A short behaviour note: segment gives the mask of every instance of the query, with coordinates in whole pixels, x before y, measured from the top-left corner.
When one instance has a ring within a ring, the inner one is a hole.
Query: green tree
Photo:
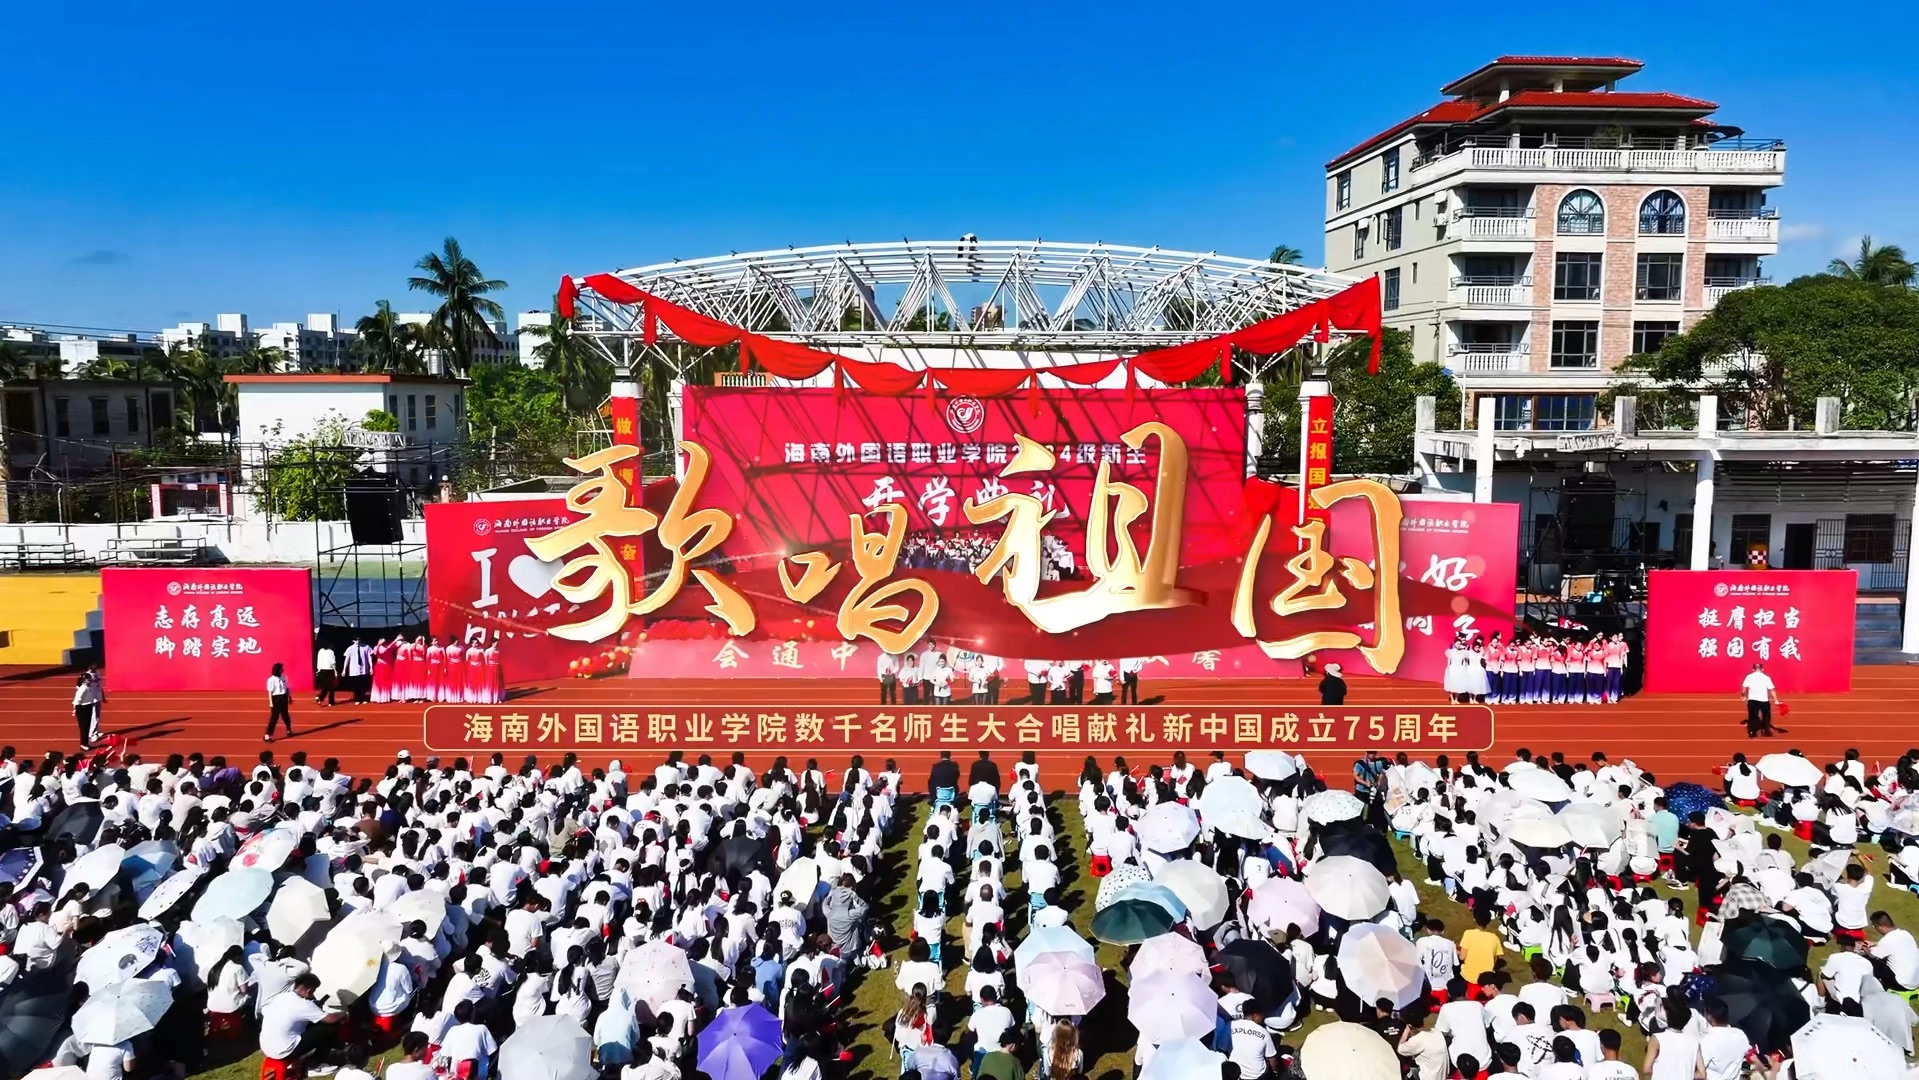
[[[383,409],[372,409],[367,412],[360,425],[363,431],[397,433],[400,429],[399,421],[397,417]]]
[[[1302,250],[1284,243],[1273,248],[1269,258],[1270,263],[1285,265],[1305,265],[1305,257]]]
[[[495,464],[520,475],[560,474],[563,459],[571,453],[569,442],[574,429],[565,407],[565,388],[554,375],[516,365],[485,365],[475,371],[466,393],[467,422],[475,442],[495,458]]]
[[[446,237],[441,252],[429,252],[415,265],[422,273],[409,278],[408,288],[438,297],[441,303],[434,315],[433,324],[440,333],[448,366],[456,375],[470,371],[473,356],[481,344],[498,342],[490,321],[503,318],[503,308],[486,294],[505,290],[506,281],[486,278],[474,262],[463,253],[456,238]]]
[[[225,373],[251,375],[275,374],[283,371],[287,357],[281,348],[250,345],[220,364]]]
[[[425,370],[417,328],[401,321],[387,299],[377,301],[375,313],[357,319],[355,340],[351,349],[359,357],[363,370],[376,373],[423,374]]]
[[[1722,416],[1752,428],[1774,430],[1814,426],[1817,397],[1837,396],[1842,402],[1842,424],[1848,428],[1912,430],[1919,393],[1919,292],[1872,283],[1863,278],[1819,275],[1799,278],[1783,286],[1734,290],[1687,332],[1668,339],[1658,353],[1630,358],[1624,367],[1629,379],[1608,396],[1631,394],[1641,399],[1642,426],[1688,426],[1687,410],[1701,393],[1716,394]]]
[[[345,517],[344,488],[353,475],[360,453],[345,445],[344,425],[336,421],[320,423],[311,434],[274,449],[254,476],[255,494],[260,506],[269,517],[285,521],[314,521],[339,520]]]
[[[1828,273],[1837,277],[1879,285],[1911,286],[1919,273],[1899,245],[1874,246],[1870,234],[1860,237],[1858,255],[1853,261],[1835,257],[1829,264]]]
[[[1437,398],[1440,428],[1458,427],[1459,387],[1439,364],[1414,362],[1410,336],[1400,329],[1385,329],[1378,374],[1368,374],[1371,340],[1357,337],[1333,349],[1326,357],[1326,377],[1335,400],[1333,471],[1340,473],[1398,474],[1412,471],[1417,398],[1425,395]],[[1300,448],[1297,384],[1291,397],[1269,391],[1265,401],[1268,419],[1263,460],[1268,471],[1296,472]]]
[[[535,334],[540,340],[532,352],[544,372],[555,377],[562,386],[568,411],[575,416],[590,414],[609,394],[613,368],[589,340],[579,335],[577,318],[564,317],[555,309],[545,327],[527,325],[521,332]]]
[[[228,369],[223,360],[198,347],[175,346],[167,355],[166,362],[184,407],[178,412],[182,420],[193,432],[207,428],[231,436],[237,396],[233,385],[224,382]]]

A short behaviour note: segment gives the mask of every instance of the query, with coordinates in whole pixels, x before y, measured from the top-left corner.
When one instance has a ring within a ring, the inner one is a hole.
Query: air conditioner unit
[[[1369,231],[1370,223],[1370,219],[1359,219],[1355,224],[1356,230],[1363,233]]]

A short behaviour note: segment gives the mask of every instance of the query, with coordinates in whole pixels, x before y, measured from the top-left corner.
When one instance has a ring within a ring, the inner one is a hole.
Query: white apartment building
[[[308,315],[305,324],[293,322],[277,322],[257,333],[258,344],[263,348],[278,348],[286,358],[284,369],[289,372],[305,372],[348,371],[358,369],[359,358],[351,351],[357,336],[353,329],[342,329],[338,314],[314,313]]]
[[[515,337],[509,330],[504,320],[488,323],[494,333],[491,341],[481,341],[476,343],[472,360],[473,365],[496,364],[518,359]],[[429,374],[448,375],[445,351],[438,349],[429,349],[423,354]],[[396,316],[403,325],[421,325],[431,322],[435,316],[429,312],[400,312]]]
[[[1386,323],[1409,331],[1416,359],[1450,367],[1471,402],[1491,396],[1500,430],[1576,431],[1595,427],[1595,400],[1625,357],[1656,350],[1664,339],[1695,323],[1730,290],[1766,283],[1761,260],[1777,252],[1779,222],[1766,193],[1784,182],[1785,151],[1779,141],[1751,139],[1712,118],[1715,103],[1674,93],[1618,90],[1617,83],[1642,69],[1638,60],[1596,57],[1503,56],[1441,88],[1449,99],[1392,126],[1334,158],[1326,167],[1325,263],[1330,271],[1381,276]]]
[[[514,335],[515,351],[519,363],[526,368],[540,368],[543,363],[533,354],[544,339],[545,334],[552,322],[552,312],[547,310],[531,310],[517,313]]]
[[[256,339],[249,327],[247,315],[239,313],[223,313],[217,315],[214,323],[198,322],[183,322],[174,327],[161,330],[158,336],[161,350],[198,348],[216,356],[227,357],[239,354],[255,344]]]
[[[144,358],[145,350],[153,344],[131,333],[117,332],[55,333],[44,328],[28,326],[0,326],[0,342],[25,359],[51,366],[51,373],[61,376],[75,376],[89,365],[103,359],[119,359],[136,364]]]

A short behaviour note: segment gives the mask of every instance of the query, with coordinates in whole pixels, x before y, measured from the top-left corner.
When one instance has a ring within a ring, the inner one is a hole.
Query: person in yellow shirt
[[[1476,926],[1463,933],[1459,941],[1459,974],[1470,983],[1476,983],[1481,975],[1492,970],[1505,951],[1500,935],[1489,928],[1491,921],[1490,912],[1481,909],[1474,912]]]

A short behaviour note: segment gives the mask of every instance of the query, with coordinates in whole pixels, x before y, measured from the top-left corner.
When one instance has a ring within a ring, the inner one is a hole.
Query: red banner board
[[[561,496],[541,499],[427,504],[424,509],[428,564],[429,632],[441,642],[500,636],[503,676],[508,685],[566,675],[569,663],[591,650],[585,645],[548,636],[545,630],[577,619],[578,606],[567,603],[552,587],[560,566],[543,562],[529,553],[525,542],[576,519]]]
[[[273,663],[284,663],[286,680],[293,691],[312,690],[313,632],[311,571],[305,568],[229,568],[110,568],[102,570],[102,608],[107,688],[114,691],[249,690],[264,693]]]
[[[1646,623],[1646,689],[1650,692],[1735,693],[1755,663],[1763,663],[1779,692],[1842,692],[1850,689],[1858,587],[1856,570],[1777,571],[1769,570],[1667,571],[1649,572]]]

